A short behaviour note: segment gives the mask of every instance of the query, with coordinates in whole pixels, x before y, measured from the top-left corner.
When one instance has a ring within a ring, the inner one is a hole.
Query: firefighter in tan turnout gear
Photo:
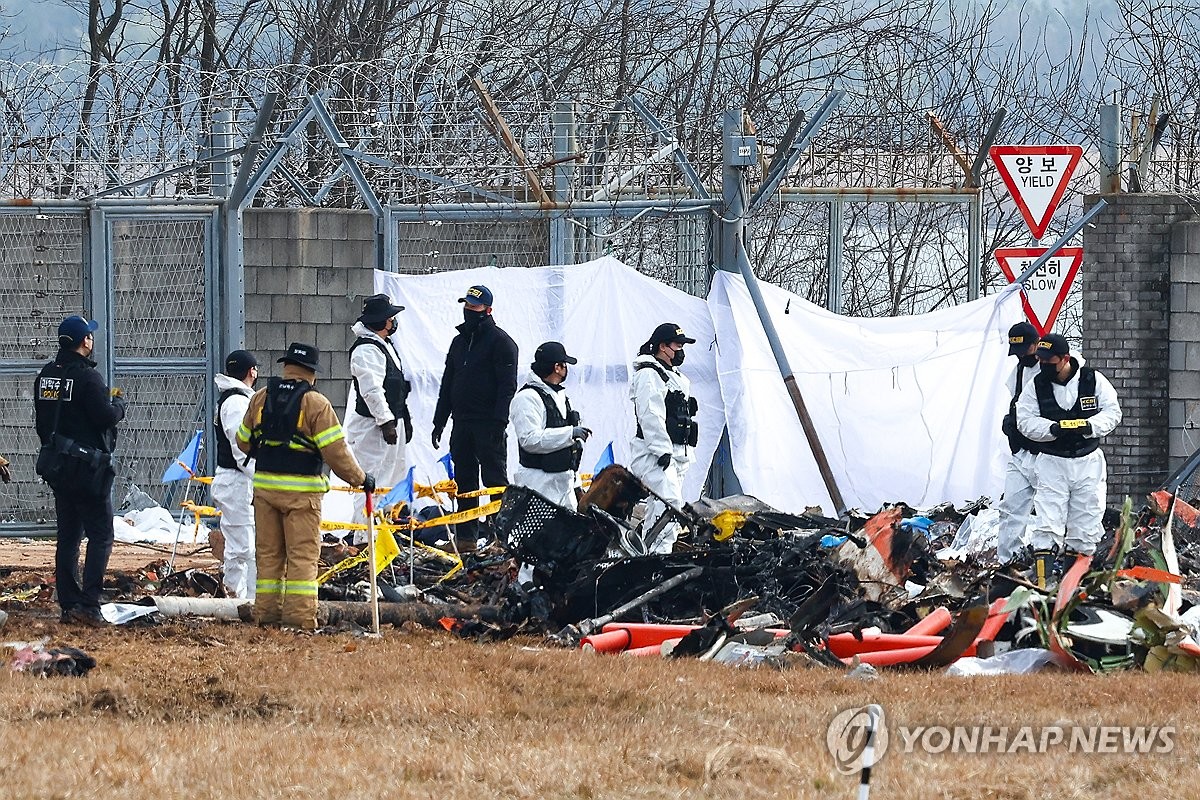
[[[341,425],[328,399],[314,389],[320,354],[315,346],[293,342],[279,362],[285,364],[281,377],[272,378],[265,389],[258,391],[252,398],[237,436],[239,449],[257,459],[254,479],[257,575],[255,613],[259,625],[280,624],[309,631],[316,628],[317,584],[322,499],[330,484],[322,469],[326,462],[338,476],[352,486],[374,491],[374,478],[362,470],[347,445]]]

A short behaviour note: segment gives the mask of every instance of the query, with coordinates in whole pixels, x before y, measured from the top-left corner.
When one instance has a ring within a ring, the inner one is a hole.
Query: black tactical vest
[[[1002,421],[1002,429],[1008,439],[1010,450],[1013,454],[1023,450],[1036,454],[1040,451],[1041,443],[1035,442],[1021,434],[1017,426],[1016,417],[1016,406],[1023,389],[1023,378],[1027,369],[1019,364],[1016,373],[1014,394],[1010,402],[1008,412]]]
[[[571,445],[549,453],[534,453],[519,447],[519,462],[523,467],[537,469],[549,473],[558,473],[577,470],[580,465],[583,447],[579,440],[572,440]],[[540,397],[545,408],[547,429],[579,425],[579,414],[571,409],[569,399],[566,401],[567,415],[563,416],[555,402],[552,394],[539,385],[528,383],[521,389],[533,389]]]
[[[405,378],[402,370],[396,364],[384,343],[370,337],[359,337],[349,350],[351,356],[357,347],[369,344],[380,349],[384,356],[386,368],[383,384],[386,402],[389,409],[397,419],[404,419],[408,417],[406,401],[410,388],[410,383]],[[357,378],[352,376],[356,396],[355,413],[368,417],[372,415],[360,391]]]
[[[1078,396],[1073,408],[1065,410],[1060,407],[1054,395],[1052,380],[1042,374],[1037,375],[1034,380],[1040,416],[1046,419],[1057,422],[1068,419],[1089,418],[1100,412],[1096,395],[1095,369],[1083,365],[1079,370]],[[1094,452],[1099,446],[1099,438],[1088,438],[1077,432],[1064,429],[1055,441],[1038,443],[1041,452],[1065,458],[1079,458]]]
[[[317,443],[297,432],[303,397],[313,386],[307,381],[276,378],[270,378],[260,421],[252,435],[250,456],[256,459],[256,470],[268,473],[302,475],[322,475],[323,463]]]
[[[696,398],[686,396],[681,390],[673,389],[666,394],[665,402],[666,430],[672,444],[696,446],[698,439],[698,425],[692,420],[698,409]],[[653,363],[640,363],[635,366],[635,371],[645,369],[654,369],[665,383],[669,383],[669,376],[663,368]],[[636,432],[637,438],[645,438],[639,420]]]

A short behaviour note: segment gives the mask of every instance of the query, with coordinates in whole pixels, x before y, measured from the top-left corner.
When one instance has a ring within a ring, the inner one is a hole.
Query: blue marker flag
[[[203,431],[198,430],[187,445],[174,461],[164,472],[161,480],[164,484],[181,480],[187,480],[195,474],[198,462]]]
[[[455,475],[450,452],[438,460],[443,466],[447,474],[448,479],[453,480]]]
[[[610,441],[595,466],[593,471],[593,475],[597,474],[606,467],[615,463],[613,447],[613,443]]]
[[[413,479],[415,467],[410,467],[404,480],[398,483],[379,501],[378,505],[380,509],[386,509],[402,501],[411,504],[414,498]]]

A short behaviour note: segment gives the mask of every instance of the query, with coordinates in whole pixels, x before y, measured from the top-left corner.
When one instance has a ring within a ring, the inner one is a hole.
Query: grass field
[[[828,670],[744,671],[709,663],[599,656],[539,647],[537,641],[482,645],[427,631],[389,631],[379,641],[345,635],[304,637],[238,625],[176,620],[156,629],[95,631],[60,626],[48,612],[16,612],[3,633],[8,640],[48,635],[91,652],[100,663],[87,678],[41,678],[0,672],[0,716],[5,734],[2,797],[230,798],[235,797],[623,798],[628,797],[854,797],[858,777],[838,774],[825,745],[825,730],[835,711],[872,702],[881,703],[894,724],[1087,725],[1174,725],[1174,752],[1139,756],[1055,753],[1005,755],[901,753],[896,734],[872,781],[873,798],[991,798],[1197,796],[1195,697],[1200,681],[1190,676],[1131,674],[1104,677],[1044,676],[963,679],[934,674],[889,674],[865,684]]]

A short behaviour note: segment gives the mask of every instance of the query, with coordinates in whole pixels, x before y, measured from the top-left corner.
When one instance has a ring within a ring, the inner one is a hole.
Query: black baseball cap
[[[97,330],[99,324],[94,320],[90,321],[79,315],[73,315],[64,319],[58,327],[58,334],[59,344],[63,346],[79,346],[88,334]]]
[[[564,345],[555,341],[550,341],[542,344],[536,349],[534,357],[534,363],[538,364],[549,365],[563,363],[574,365],[578,363],[577,359],[567,354]]]
[[[469,288],[463,297],[459,298],[457,302],[490,307],[493,305],[493,295],[491,291],[488,287],[481,285],[476,285]]]
[[[1009,340],[1009,355],[1024,356],[1030,345],[1038,341],[1038,334],[1036,328],[1026,320],[1015,324],[1008,330]]]
[[[1066,338],[1059,334],[1049,333],[1042,337],[1037,346],[1036,354],[1040,358],[1047,358],[1055,356],[1067,356],[1070,352],[1069,344]]]
[[[249,372],[251,368],[256,367],[258,363],[254,355],[248,351],[244,350],[236,350],[229,353],[225,360],[225,374],[231,377],[239,379],[244,379]]]
[[[649,341],[654,346],[661,344],[672,342],[687,344],[695,343],[695,339],[686,336],[683,329],[677,324],[668,322],[661,324],[654,329]]]
[[[294,342],[289,345],[284,357],[277,359],[277,363],[293,364],[311,370],[315,372],[319,370],[319,351],[316,346]]]

